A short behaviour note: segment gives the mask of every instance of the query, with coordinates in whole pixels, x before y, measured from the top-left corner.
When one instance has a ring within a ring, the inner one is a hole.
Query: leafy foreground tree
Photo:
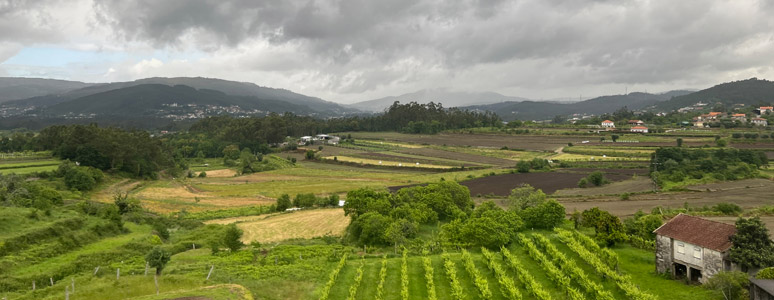
[[[146,256],[146,260],[149,266],[156,269],[154,276],[154,281],[156,288],[157,295],[159,293],[158,276],[160,276],[163,269],[170,260],[171,258],[171,254],[159,246],[155,246]]]
[[[748,275],[743,272],[736,271],[732,272],[720,272],[709,279],[704,286],[709,289],[715,290],[721,293],[726,300],[736,300],[749,299],[748,291],[749,283]]]
[[[224,234],[223,243],[226,247],[230,249],[232,253],[237,251],[245,245],[241,242],[241,238],[244,232],[234,224],[229,225]]]
[[[767,229],[759,217],[747,218],[739,218],[736,222],[737,233],[729,238],[733,244],[730,250],[730,258],[734,261],[739,262],[743,269],[766,267],[774,265],[774,242],[769,238],[769,234]]]
[[[583,211],[581,224],[587,227],[591,227],[595,229],[595,238],[598,242],[608,246],[612,246],[618,242],[622,242],[626,240],[625,230],[623,224],[619,218],[607,212],[596,207]]]

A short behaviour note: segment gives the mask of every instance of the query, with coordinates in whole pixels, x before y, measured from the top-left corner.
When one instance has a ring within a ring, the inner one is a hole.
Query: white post
[[[214,267],[214,265],[212,265],[210,271],[208,273],[206,280],[210,280],[209,279],[213,271]]]
[[[35,291],[36,289],[36,283],[34,280],[32,283],[32,290]]]
[[[116,280],[119,280],[120,278],[120,268],[117,268],[116,275]]]
[[[148,276],[147,275],[149,268],[149,262],[146,261],[145,271],[144,276]]]
[[[50,277],[50,283],[52,287],[54,285],[53,278]]]
[[[74,293],[75,291],[75,285],[74,278],[71,278],[71,292]]]
[[[192,245],[193,250],[196,250],[196,247],[194,242]]]
[[[65,300],[69,300],[69,291],[67,286],[66,285],[65,296]]]
[[[92,275],[96,275],[99,270],[100,266],[97,266],[95,269],[94,274]]]
[[[157,277],[158,274],[155,271],[154,273],[154,281],[156,289],[156,293],[158,296],[159,292],[159,287]]]

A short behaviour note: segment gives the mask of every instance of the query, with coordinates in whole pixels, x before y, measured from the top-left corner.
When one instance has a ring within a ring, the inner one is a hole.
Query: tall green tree
[[[730,237],[732,244],[730,251],[730,258],[734,261],[741,265],[744,270],[748,268],[756,268],[774,266],[774,243],[769,236],[768,230],[758,216],[751,218],[740,218],[735,222],[737,231],[734,235]]]

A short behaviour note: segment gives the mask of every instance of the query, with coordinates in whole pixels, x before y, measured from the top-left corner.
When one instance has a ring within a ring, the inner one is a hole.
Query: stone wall
[[[656,271],[659,273],[672,273],[672,265],[673,261],[672,256],[672,239],[665,236],[657,235],[656,240]]]

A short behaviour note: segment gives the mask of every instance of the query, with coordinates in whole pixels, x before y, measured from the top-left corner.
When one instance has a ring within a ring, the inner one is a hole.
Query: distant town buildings
[[[648,133],[648,128],[644,126],[635,126],[630,129],[631,132],[636,133]]]

